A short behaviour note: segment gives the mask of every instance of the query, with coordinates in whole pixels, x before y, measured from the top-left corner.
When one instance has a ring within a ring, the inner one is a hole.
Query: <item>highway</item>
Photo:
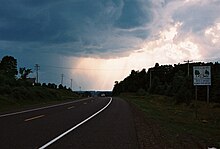
[[[126,101],[118,98],[104,98],[89,98],[75,101],[47,107],[43,107],[35,109],[29,109],[24,111],[20,111],[12,113],[0,114],[0,149],[42,149],[46,148],[57,149],[65,149],[69,148],[80,149],[100,149],[134,149],[138,148],[137,138],[132,115],[130,108]]]

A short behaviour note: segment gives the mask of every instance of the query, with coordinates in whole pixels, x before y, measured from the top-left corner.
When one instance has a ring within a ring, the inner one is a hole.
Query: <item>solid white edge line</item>
[[[36,111],[46,109],[56,107],[65,105],[78,102],[88,100],[91,98],[84,98],[86,99],[81,99],[69,102],[59,104],[48,106],[38,108],[22,111],[16,112],[4,114],[0,115],[0,118],[4,117],[9,116],[20,114],[23,114],[24,113]]]
[[[112,101],[112,99],[110,96],[110,100],[107,105],[100,110],[89,117],[73,127],[68,130],[55,138],[47,143],[38,149],[44,149],[55,142],[63,137],[75,129],[91,119],[100,113],[108,107]]]

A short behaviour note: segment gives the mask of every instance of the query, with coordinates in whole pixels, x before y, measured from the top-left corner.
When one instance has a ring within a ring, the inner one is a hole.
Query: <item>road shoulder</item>
[[[178,148],[179,149],[191,148],[200,149],[206,148],[206,146],[191,136],[181,135],[180,133],[177,137],[176,135],[176,140],[177,141],[173,142],[167,139],[169,139],[169,134],[165,134],[160,124],[156,123],[156,121],[150,118],[134,104],[128,101],[127,101],[129,104],[131,108],[133,115],[138,141],[139,149],[166,149],[164,148],[174,149]]]

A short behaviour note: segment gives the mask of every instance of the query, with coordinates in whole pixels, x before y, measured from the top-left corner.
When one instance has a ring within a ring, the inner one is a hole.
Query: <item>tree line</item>
[[[57,85],[53,83],[47,83],[49,84],[44,83],[40,84],[41,83],[35,83],[35,78],[29,78],[29,76],[32,72],[32,70],[28,68],[22,67],[18,69],[17,66],[17,61],[14,57],[10,56],[4,56],[0,61],[0,97],[3,98],[21,99],[34,98],[33,96],[49,97],[53,94],[55,97],[56,95],[55,91],[50,90],[48,89],[60,89],[69,91],[73,91],[69,88],[67,90],[67,87],[62,85],[63,84]],[[46,87],[48,90],[45,90]]]
[[[151,94],[158,94],[162,95],[171,96],[175,98],[176,102],[184,102],[188,104],[195,98],[195,87],[193,84],[193,66],[211,66],[211,76],[212,80],[211,81],[212,85],[210,87],[210,100],[216,102],[220,102],[220,65],[218,62],[212,63],[213,62],[208,63],[198,62],[197,63],[183,64],[174,64],[174,66],[170,65],[159,65],[157,62],[154,67],[150,68],[146,72],[146,69],[139,71],[132,70],[129,76],[128,76],[122,81],[116,81],[113,90],[113,95],[117,95],[128,92],[132,93],[136,93],[140,95]],[[207,94],[206,90],[206,86],[198,86],[197,88],[198,96],[198,100],[206,100]],[[189,75],[187,74],[189,70]]]

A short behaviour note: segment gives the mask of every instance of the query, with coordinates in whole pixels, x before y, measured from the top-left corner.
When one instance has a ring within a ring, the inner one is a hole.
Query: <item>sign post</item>
[[[207,86],[207,102],[209,105],[209,86]]]
[[[195,86],[203,85],[210,86],[211,84],[211,67],[209,66],[194,66],[193,69],[194,85]]]
[[[193,83],[195,87],[195,92],[196,108],[196,119],[197,117],[197,86],[207,86],[207,103],[209,103],[209,86],[211,86],[211,67],[209,66],[194,66],[193,69]]]
[[[211,67],[209,66],[194,66],[193,68],[193,72],[194,86],[205,86],[203,85],[207,86],[207,103],[209,103],[209,86],[211,86]]]
[[[196,120],[197,118],[198,113],[197,106],[197,86],[195,86],[195,108]]]

